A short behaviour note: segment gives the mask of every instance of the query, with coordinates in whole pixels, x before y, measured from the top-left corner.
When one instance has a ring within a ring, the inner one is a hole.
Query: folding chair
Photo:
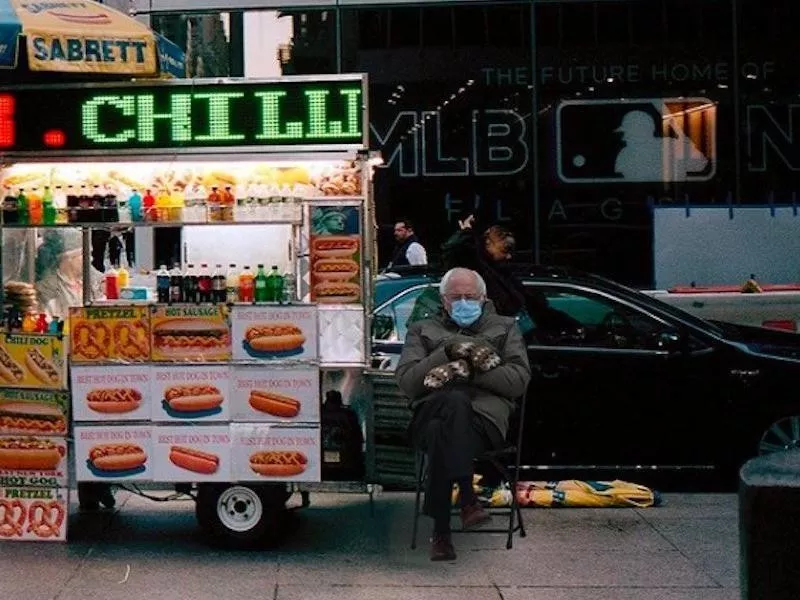
[[[521,510],[518,502],[516,490],[519,477],[521,458],[521,450],[524,433],[526,395],[522,398],[519,409],[512,417],[507,437],[507,445],[501,449],[488,451],[475,458],[475,462],[486,462],[491,464],[502,477],[511,486],[511,504],[508,510],[508,527],[501,529],[484,527],[467,531],[454,529],[454,533],[507,533],[506,549],[511,549],[513,545],[513,534],[518,531],[521,538],[526,536]],[[415,510],[413,523],[411,548],[415,550],[419,519],[421,513],[421,496],[427,474],[427,462],[425,453],[417,451],[415,461],[415,477],[416,481]],[[490,510],[493,516],[505,516],[505,511]],[[513,465],[508,461],[509,457],[514,457]]]

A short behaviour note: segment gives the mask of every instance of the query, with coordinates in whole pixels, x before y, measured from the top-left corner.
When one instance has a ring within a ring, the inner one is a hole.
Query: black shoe
[[[451,561],[456,559],[456,555],[450,534],[442,534],[434,533],[431,540],[430,557],[431,561]]]

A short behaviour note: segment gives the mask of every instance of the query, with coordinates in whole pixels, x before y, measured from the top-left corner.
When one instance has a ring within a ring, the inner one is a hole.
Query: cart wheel
[[[762,435],[759,441],[758,448],[758,454],[761,455],[767,454],[800,448],[800,416],[794,415],[775,421]]]
[[[199,524],[213,543],[226,546],[245,548],[253,548],[269,544],[275,541],[279,529],[278,522],[288,496],[283,486],[254,486],[223,484],[200,484],[196,504],[196,516]]]

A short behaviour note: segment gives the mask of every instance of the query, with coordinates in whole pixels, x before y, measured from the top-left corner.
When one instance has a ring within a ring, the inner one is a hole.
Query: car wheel
[[[271,543],[276,537],[281,513],[285,510],[284,504],[287,498],[284,486],[255,486],[220,484],[204,484],[199,486],[196,504],[196,516],[199,524],[213,544],[241,548],[255,548]]]
[[[758,454],[762,455],[794,449],[800,448],[800,414],[782,418],[774,422],[762,434],[758,444]]]

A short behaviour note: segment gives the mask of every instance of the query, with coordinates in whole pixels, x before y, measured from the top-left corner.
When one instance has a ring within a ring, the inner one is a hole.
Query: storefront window
[[[732,10],[727,0],[641,2],[630,1],[576,2],[536,6],[537,33],[557,27],[558,37],[546,32],[536,43],[538,126],[539,213],[542,262],[575,266],[606,275],[626,283],[646,287],[652,285],[653,236],[651,207],[663,204],[695,205],[734,202],[736,189],[734,105],[731,87],[733,72],[733,46],[722,32],[732,28]],[[710,13],[716,20],[706,21]],[[634,53],[630,46],[639,43]]]
[[[432,261],[438,260],[440,246],[458,227],[458,220],[475,213],[478,227],[500,224],[512,228],[520,243],[522,260],[531,260],[533,240],[533,189],[532,100],[530,15],[528,3],[497,6],[465,7],[461,6],[342,10],[342,71],[369,73],[370,81],[371,147],[381,150],[386,164],[375,175],[375,197],[379,227],[379,263],[384,267],[392,256],[394,220],[410,218]]]
[[[186,53],[187,77],[206,77],[225,76],[230,74],[230,48],[229,13],[202,15],[160,15],[151,17],[151,27],[178,45]]]

